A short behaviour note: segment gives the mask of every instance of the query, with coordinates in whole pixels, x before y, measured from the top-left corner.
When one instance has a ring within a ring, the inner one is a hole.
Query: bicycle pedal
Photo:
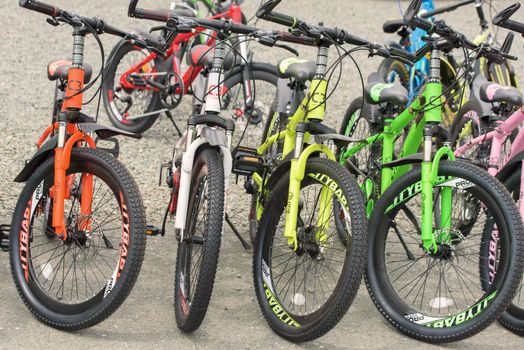
[[[164,236],[164,233],[157,227],[151,225],[147,225],[146,228],[146,234],[149,236],[156,236],[160,234],[162,236]]]
[[[11,226],[7,224],[3,224],[1,225],[0,226],[0,249],[6,253],[9,249],[9,236],[10,228]]]
[[[264,167],[264,161],[262,157],[257,153],[256,149],[244,147],[239,146],[234,149],[232,153],[233,159],[233,168],[232,172],[237,175],[250,175],[256,172],[262,172]]]

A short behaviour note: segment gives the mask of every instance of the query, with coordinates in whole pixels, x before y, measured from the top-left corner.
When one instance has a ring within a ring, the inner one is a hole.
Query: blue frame
[[[405,65],[410,75],[408,91],[410,102],[416,97],[421,87],[425,82],[426,78],[429,74],[429,60],[425,57],[420,60],[413,66]],[[414,54],[419,49],[425,45],[425,41],[421,38],[428,34],[423,30],[417,28],[410,31],[409,42],[409,46],[403,46],[404,49]],[[433,0],[423,0],[422,2],[421,11],[431,11],[435,9]],[[400,9],[400,0],[398,0],[399,7]],[[429,20],[433,20],[433,17],[430,17]]]

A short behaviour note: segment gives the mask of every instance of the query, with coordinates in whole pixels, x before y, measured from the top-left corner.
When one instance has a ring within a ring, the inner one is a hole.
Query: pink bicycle
[[[487,111],[477,101],[469,101],[460,110],[452,127],[452,144],[456,145],[455,156],[464,157],[481,164],[492,175],[497,177],[506,187],[518,204],[521,216],[524,217],[524,174],[523,170],[524,162],[524,128],[520,128],[524,123],[524,117],[523,96],[520,90],[514,87],[503,86],[485,81],[480,87],[479,96],[482,101],[491,105],[491,109]],[[499,319],[502,325],[517,334],[524,335],[524,289],[521,285],[511,304]],[[487,264],[497,264],[498,230],[493,226],[486,225],[489,229],[484,230],[482,239],[483,253],[481,258],[486,259]],[[517,11],[520,5],[516,4],[501,12],[493,19],[493,23],[524,34],[524,24],[509,20],[510,16]],[[472,222],[482,208],[473,203],[468,203],[468,198],[464,198],[463,215],[469,216]],[[487,276],[490,281],[494,276]]]
[[[452,128],[452,143],[458,146],[455,152],[456,156],[461,157],[468,156],[483,165],[491,175],[495,176],[504,183],[518,205],[522,217],[524,217],[524,174],[523,170],[524,162],[524,128],[520,128],[524,123],[523,95],[519,89],[486,82],[480,86],[479,93],[481,100],[492,105],[491,111],[486,111],[478,102],[472,101],[465,104],[459,112]],[[524,336],[524,288],[522,283],[511,304],[501,316],[500,321],[503,326],[515,333]],[[509,19],[521,6],[517,3],[500,12],[493,20],[494,24],[511,30],[524,36],[524,24]],[[485,257],[488,264],[497,262],[496,250],[497,246],[497,230],[494,226],[492,230],[485,230],[483,237]],[[469,214],[475,216],[473,212]]]

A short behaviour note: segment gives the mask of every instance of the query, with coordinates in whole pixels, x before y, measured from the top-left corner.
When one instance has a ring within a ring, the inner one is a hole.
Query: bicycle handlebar
[[[106,33],[124,38],[128,38],[133,40],[142,47],[152,49],[161,54],[166,48],[166,43],[156,40],[152,37],[145,37],[130,33],[110,25],[103,20],[95,17],[85,17],[76,15],[58,8],[58,7],[33,0],[19,0],[19,6],[31,10],[53,17],[58,22],[64,22],[74,26],[82,25],[82,23],[92,28],[99,34]],[[136,3],[138,0],[132,0]]]

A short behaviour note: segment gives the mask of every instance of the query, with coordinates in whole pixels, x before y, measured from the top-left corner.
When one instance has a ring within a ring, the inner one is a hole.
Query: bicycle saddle
[[[61,60],[56,60],[52,61],[47,65],[47,69],[48,79],[52,81],[59,79],[66,81],[68,80],[68,70],[72,64],[71,60],[63,59]],[[83,65],[85,73],[84,74],[84,84],[89,83],[92,75],[92,68],[89,64],[85,63]]]
[[[213,62],[214,54],[214,49],[210,49],[210,46],[206,45],[195,45],[186,56],[188,65],[193,66],[197,66],[199,65],[207,67],[211,67]],[[232,68],[236,61],[234,52],[230,50],[226,49],[226,53],[222,68],[225,70],[229,70]]]
[[[507,103],[511,105],[517,106],[521,106],[523,103],[523,96],[520,90],[514,87],[508,86],[502,86],[498,84],[490,82],[488,82],[481,85],[480,90],[480,97],[482,101],[490,103],[499,102]]]
[[[389,20],[384,23],[383,26],[383,31],[386,33],[395,33],[404,26],[404,22],[403,19],[392,19],[394,20]]]
[[[371,104],[378,104],[387,103],[392,104],[396,106],[402,106],[407,104],[409,100],[408,95],[408,91],[402,86],[398,84],[386,83],[382,83],[372,82],[374,83],[367,84],[365,88],[365,97],[367,102]]]
[[[305,82],[313,79],[316,69],[316,63],[308,60],[292,57],[280,61],[277,66],[278,68],[278,74],[280,78],[293,78],[300,82]]]

